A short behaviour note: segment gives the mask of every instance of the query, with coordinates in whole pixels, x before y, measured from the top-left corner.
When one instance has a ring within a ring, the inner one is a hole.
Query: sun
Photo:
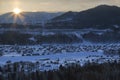
[[[20,14],[21,12],[22,11],[18,8],[14,8],[13,10],[14,14]]]

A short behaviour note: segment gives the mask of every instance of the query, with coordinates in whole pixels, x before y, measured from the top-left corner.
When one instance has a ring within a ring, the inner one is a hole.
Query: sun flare
[[[14,8],[13,11],[15,14],[20,14],[21,12],[22,11],[18,8]]]

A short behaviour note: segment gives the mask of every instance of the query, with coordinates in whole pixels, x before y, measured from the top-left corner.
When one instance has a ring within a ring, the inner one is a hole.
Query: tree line
[[[58,70],[41,71],[39,69],[39,64],[41,63],[37,62],[36,63],[26,62],[22,62],[12,63],[9,61],[8,61],[5,66],[1,67],[0,68],[0,80],[119,80],[120,78],[120,60],[118,63],[117,61],[104,63],[100,64],[96,63],[89,63],[89,62],[84,65],[85,66],[81,66],[78,64],[74,64],[76,63],[66,66],[64,66],[60,65]]]

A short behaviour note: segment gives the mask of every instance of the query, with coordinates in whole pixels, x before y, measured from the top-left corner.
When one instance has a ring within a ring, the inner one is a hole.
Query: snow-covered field
[[[105,62],[112,61],[116,60],[119,61],[119,56],[106,56],[102,53],[90,52],[91,53],[85,52],[86,53],[82,52],[80,53],[66,53],[60,54],[62,53],[56,54],[45,55],[39,56],[16,56],[12,57],[12,56],[7,57],[9,56],[4,56],[0,57],[0,64],[3,65],[8,61],[11,61],[12,63],[17,62],[23,61],[27,62],[31,62],[35,63],[38,62],[40,63],[39,67],[40,65],[40,70],[45,70],[58,69],[60,65],[67,65],[69,62],[69,64],[72,63],[77,63],[81,65],[82,65],[87,62],[89,61],[92,62],[96,62],[101,63]]]
[[[0,34],[1,34],[8,31],[15,31],[23,34],[27,34],[38,35],[42,33],[46,33],[43,35],[57,34],[55,33],[69,34],[74,34],[72,33],[78,34],[82,34],[90,32],[100,33],[101,34],[107,31],[111,31],[108,29],[103,30],[91,29],[61,29],[63,30],[59,29],[40,29],[42,28],[34,29],[17,29],[11,28],[13,29],[9,28],[11,29],[7,28],[9,29],[0,28]]]
[[[26,62],[30,62],[34,63],[38,62],[40,63],[39,67],[41,71],[44,70],[58,69],[60,65],[66,65],[76,63],[82,65],[87,62],[95,62],[100,63],[107,62],[111,61],[110,62],[117,60],[115,61],[120,61],[119,59],[120,57],[117,55],[106,55],[104,54],[104,50],[109,49],[116,49],[120,48],[120,45],[118,44],[85,44],[87,45],[83,44],[58,44],[50,45],[52,44],[47,44],[45,45],[31,45],[26,46],[10,45],[0,45],[0,54],[1,52],[3,56],[0,57],[0,64],[1,66],[6,64],[6,62],[11,61],[12,63],[17,62],[22,62],[20,61]]]

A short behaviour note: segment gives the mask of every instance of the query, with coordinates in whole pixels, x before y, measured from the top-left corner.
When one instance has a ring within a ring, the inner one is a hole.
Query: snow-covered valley
[[[93,62],[97,63],[112,62],[116,61],[120,62],[120,57],[118,52],[117,52],[120,48],[120,44],[52,44],[54,45],[49,44],[45,44],[43,45],[28,45],[24,46],[16,45],[0,45],[0,50],[2,54],[2,56],[0,58],[0,64],[1,66],[6,64],[8,62],[14,63],[17,62],[28,62],[35,63],[39,62],[39,70],[44,71],[44,70],[48,70],[59,69],[60,64],[61,65],[66,66],[72,64],[76,64],[76,63],[82,66],[83,65],[86,63],[90,62],[93,63]],[[105,51],[110,51],[110,53],[105,53]],[[117,51],[114,51],[115,50]]]
[[[101,5],[92,8],[88,8],[86,10],[82,8],[80,10],[84,10],[79,12],[78,8],[79,10],[80,4],[75,10],[75,5],[71,5],[74,3],[79,1],[74,1],[70,0],[70,5],[66,5],[67,2],[64,0],[58,1],[52,0],[51,2],[47,1],[36,0],[36,1],[31,2],[24,1],[25,5],[26,6],[22,5],[21,9],[17,8],[13,9],[13,12],[6,12],[10,10],[6,7],[0,5],[0,8],[7,13],[0,15],[0,80],[120,80],[120,23],[120,7],[115,5],[111,6],[111,1],[110,5],[106,5],[107,1],[102,5],[104,1],[102,1]],[[20,7],[22,3],[21,0],[20,3],[15,0],[13,7]],[[44,10],[50,10],[50,12],[44,12]],[[40,11],[36,11],[35,8],[37,5],[36,9],[40,9]],[[9,1],[6,1],[5,4],[8,5]],[[30,2],[31,6],[26,5]],[[80,6],[85,7],[85,4]],[[25,8],[22,12],[22,8]],[[62,10],[63,8],[62,12],[57,12]],[[2,2],[4,5],[4,0]],[[79,2],[82,3],[82,0]],[[84,2],[87,3],[87,0]],[[29,6],[29,10],[27,10],[28,8]],[[70,11],[67,9],[71,9]],[[56,6],[55,8],[54,3]],[[90,6],[87,4],[88,7]],[[56,8],[59,7],[59,9]],[[73,7],[68,7],[71,6]],[[54,11],[51,10],[56,10]],[[34,3],[35,2],[35,6]]]

